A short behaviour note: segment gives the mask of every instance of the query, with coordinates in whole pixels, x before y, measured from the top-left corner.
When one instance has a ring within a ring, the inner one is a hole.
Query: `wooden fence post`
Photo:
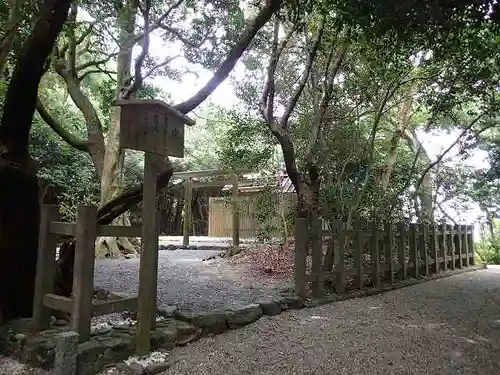
[[[451,225],[447,225],[447,231],[449,231],[450,241],[451,261],[451,266],[452,270],[456,270],[456,229],[455,227]]]
[[[380,243],[380,235],[377,223],[372,223],[371,248],[372,277],[372,283],[375,288],[380,288],[380,247],[379,249]]]
[[[322,245],[322,223],[321,219],[315,218],[311,220],[311,234],[312,256],[312,273],[314,276],[314,280],[312,283],[312,292],[313,296],[319,298],[323,297],[325,293],[324,286],[323,260]]]
[[[421,231],[420,242],[420,254],[422,261],[423,259],[425,270],[425,276],[429,276],[429,258],[427,250],[428,240],[428,225],[424,223],[423,222],[420,226]]]
[[[72,329],[79,334],[80,342],[88,341],[90,337],[90,329],[93,293],[93,285],[95,254],[95,246],[97,227],[97,208],[94,206],[79,206],[77,210],[76,231],[76,242],[74,266],[73,291],[73,309],[71,318],[72,324]]]
[[[431,252],[433,256],[434,260],[434,266],[433,268],[435,273],[438,274],[440,270],[440,263],[441,263],[439,259],[439,245],[438,240],[437,229],[435,224],[432,224],[431,227]]]
[[[448,265],[447,250],[447,245],[446,236],[447,236],[446,232],[447,228],[445,223],[441,223],[443,224],[440,226],[441,236],[441,242],[443,261],[443,268],[446,273]]]
[[[411,235],[410,244],[410,258],[413,264],[414,268],[414,277],[419,279],[420,275],[420,269],[418,247],[418,231],[417,224],[410,224],[410,231]]]
[[[468,234],[468,225],[464,225],[463,228],[463,241],[464,245],[465,261],[465,266],[468,267],[469,267],[470,263],[469,253]]]
[[[474,236],[474,225],[471,225],[470,228],[468,244],[469,244],[469,249],[471,262],[471,265],[475,265],[475,255]]]
[[[389,270],[389,276],[391,283],[394,283],[394,255],[393,255],[395,239],[394,238],[394,232],[392,229],[391,223],[390,225],[389,222],[386,226],[386,237],[386,253],[389,258],[388,262]]]
[[[406,244],[407,234],[406,227],[404,223],[399,223],[398,227],[399,235],[399,250],[398,254],[399,262],[401,266],[401,278],[404,280],[408,279],[407,278],[407,273],[406,250]]]
[[[356,221],[354,228],[354,237],[355,235],[354,244],[354,258],[356,266],[355,288],[361,289],[363,285],[363,252],[364,239],[360,221]]]
[[[459,262],[458,261],[459,267],[459,268],[463,268],[463,260],[462,256],[463,244],[462,232],[461,225],[456,225],[457,237],[457,246]]]
[[[295,271],[294,269],[295,277],[295,291],[298,296],[305,298],[306,296],[306,265],[307,253],[308,235],[309,237],[308,228],[308,219],[302,218],[296,218],[295,239]]]
[[[336,271],[336,277],[335,290],[337,294],[345,293],[345,249],[346,243],[345,228],[343,223],[339,222],[337,227],[338,229],[338,258],[337,263],[335,267]]]
[[[60,216],[58,207],[53,205],[42,205],[41,210],[37,260],[35,286],[33,306],[33,330],[36,332],[50,328],[51,309],[45,307],[43,303],[44,295],[53,292],[54,282],[56,267],[56,257],[57,235],[50,233],[50,226],[51,222],[60,220]]]
[[[184,207],[183,230],[183,246],[185,247],[189,246],[189,239],[191,231],[192,213],[192,200],[193,182],[191,178],[189,178],[185,181],[184,192]]]
[[[232,246],[235,247],[239,246],[240,238],[240,219],[238,206],[239,194],[239,179],[237,174],[232,177],[233,182],[232,193],[232,234]]]

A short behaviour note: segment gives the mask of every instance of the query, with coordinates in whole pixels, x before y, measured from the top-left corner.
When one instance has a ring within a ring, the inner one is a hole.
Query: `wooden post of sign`
[[[192,200],[193,182],[191,178],[190,178],[185,181],[184,202],[184,208],[183,231],[183,246],[185,247],[189,246],[189,239],[191,230],[192,214]]]
[[[139,282],[138,305],[138,320],[136,333],[137,337],[136,350],[136,354],[144,354],[150,351],[150,333],[156,318],[157,279],[158,263],[158,227],[156,223],[156,194],[157,176],[158,172],[154,153],[145,152],[145,166],[143,190],[143,206],[142,229],[142,248],[140,260]]]
[[[238,175],[233,175],[232,179],[233,183],[232,192],[232,247],[238,247],[240,241],[239,237],[240,233],[240,227],[239,223],[240,219],[238,207],[239,187],[239,180]]]

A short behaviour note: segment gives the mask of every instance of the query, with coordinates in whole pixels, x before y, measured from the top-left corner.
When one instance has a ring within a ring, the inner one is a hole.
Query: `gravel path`
[[[500,374],[500,270],[483,270],[425,283],[367,298],[346,301],[311,309],[287,312],[277,317],[270,318],[266,317],[247,327],[210,338],[203,339],[189,346],[175,349],[171,356],[180,360],[163,375],[254,374],[350,374],[355,375],[392,374],[396,375],[417,374],[482,374],[487,375]]]
[[[175,304],[184,309],[199,310],[212,310],[223,309],[234,305],[251,303],[264,296],[275,294],[283,285],[264,283],[260,280],[254,279],[243,274],[243,270],[231,265],[225,260],[221,258],[203,262],[204,258],[217,255],[221,251],[205,250],[175,250],[175,251],[159,251],[158,292],[158,303],[165,304]],[[116,292],[134,294],[138,293],[139,259],[117,260],[111,258],[97,261],[95,271],[95,285]]]

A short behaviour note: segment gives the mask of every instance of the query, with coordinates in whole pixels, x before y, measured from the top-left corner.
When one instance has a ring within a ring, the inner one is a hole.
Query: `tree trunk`
[[[7,22],[5,35],[3,35],[0,41],[0,78],[3,76],[4,70],[10,53],[13,47],[17,32],[18,26],[20,22],[21,18],[21,5],[22,5],[20,0],[10,0],[9,3],[9,13]]]
[[[415,201],[416,214],[420,222],[432,222],[434,217],[433,200],[433,182],[432,177],[428,172],[424,177],[420,185],[416,187],[416,195],[420,202],[420,208],[416,209],[418,205]],[[418,139],[414,130],[405,129],[407,130],[402,134],[406,140],[408,145],[414,153],[420,152],[420,156],[425,162],[430,164],[430,159],[424,147]]]
[[[125,151],[120,148],[119,140],[120,130],[120,108],[116,107],[112,114],[111,126],[107,136],[102,175],[101,180],[101,196],[100,201],[101,207],[115,198],[123,191],[122,173],[124,165]],[[117,15],[118,23],[120,30],[119,45],[120,43],[120,52],[117,59],[117,84],[115,96],[119,100],[131,75],[132,51],[135,44],[135,35],[134,30],[137,11],[137,1],[127,1],[126,7],[121,9]],[[104,255],[114,257],[118,257],[123,254],[138,255],[138,249],[131,242],[128,238],[101,237],[98,242],[96,253],[99,256]],[[126,215],[119,224],[131,225],[128,216]]]
[[[387,191],[394,166],[396,162],[396,157],[399,144],[401,137],[407,130],[411,115],[411,110],[413,103],[414,88],[410,88],[409,93],[403,102],[398,114],[398,123],[396,124],[396,128],[391,138],[389,151],[385,159],[385,164],[379,178],[379,181],[384,193]]]
[[[39,83],[48,57],[67,17],[70,0],[46,0],[40,6],[39,16],[31,33],[27,39],[17,60],[7,92],[4,104],[2,120],[0,127],[0,252],[2,259],[0,270],[0,318],[3,322],[19,317],[31,317],[32,311],[37,252],[39,221],[39,189],[36,173],[36,166],[28,153],[28,138],[36,103]]]

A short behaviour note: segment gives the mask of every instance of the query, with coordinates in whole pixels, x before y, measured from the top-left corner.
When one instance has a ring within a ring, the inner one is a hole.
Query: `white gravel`
[[[348,374],[357,375],[392,374],[397,375],[416,374],[474,374],[489,375],[500,374],[500,270],[483,270],[421,284],[372,297],[341,302],[311,309],[287,312],[277,317],[269,318],[265,317],[252,325],[211,338],[206,338],[186,347],[173,349],[171,357],[179,361],[163,375],[256,374]]]

